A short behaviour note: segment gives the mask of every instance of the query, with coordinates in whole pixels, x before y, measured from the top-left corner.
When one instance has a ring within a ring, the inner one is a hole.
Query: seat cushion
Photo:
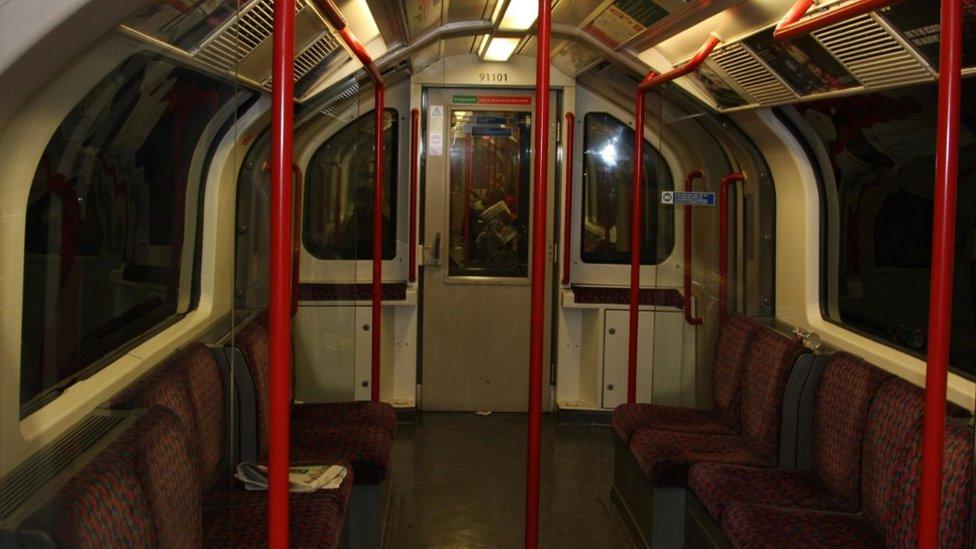
[[[361,427],[371,426],[384,428],[391,433],[395,432],[397,421],[395,410],[389,404],[369,401],[354,401],[350,402],[296,404],[292,411],[292,421],[295,430],[310,431],[326,430],[337,427]]]
[[[732,504],[764,504],[782,507],[841,512],[853,512],[858,510],[850,501],[838,496],[825,487],[813,473],[804,471],[748,467],[710,463],[694,465],[689,471],[688,484],[708,512],[716,521],[721,522],[725,510]]]
[[[627,403],[617,406],[613,413],[612,424],[615,432],[625,443],[629,443],[634,433],[639,429],[668,430],[696,433],[729,434],[736,434],[733,429],[719,421],[713,412],[691,409],[650,404],[632,403]]]
[[[382,482],[388,475],[392,445],[392,436],[389,431],[381,427],[358,427],[339,427],[310,431],[292,430],[291,461],[294,465],[304,464],[323,464],[343,462],[351,464],[356,484],[374,484]]]
[[[885,546],[883,536],[857,515],[780,508],[758,505],[734,504],[726,510],[723,522],[723,528],[732,546],[738,549],[784,547],[825,548],[880,548]]]
[[[685,484],[689,468],[694,464],[709,462],[767,467],[773,466],[773,462],[752,451],[747,440],[740,436],[732,435],[689,433],[641,429],[636,432],[631,440],[630,449],[647,477],[657,487],[677,487]]]
[[[204,542],[206,547],[266,547],[268,539],[267,522],[267,492],[254,492],[241,489],[217,494],[209,498],[204,510]],[[352,479],[348,476],[340,488],[305,494],[290,494],[289,502],[290,534],[290,546],[295,547],[333,548],[338,545],[344,522],[344,516],[352,486]]]

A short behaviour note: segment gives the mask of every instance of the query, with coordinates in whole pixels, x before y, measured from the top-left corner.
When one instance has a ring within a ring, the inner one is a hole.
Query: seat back
[[[712,396],[714,410],[720,421],[734,428],[738,427],[740,418],[739,407],[739,397],[743,368],[749,349],[762,325],[743,315],[737,314],[728,318],[721,327],[714,355],[712,377]]]
[[[161,407],[154,407],[145,412],[140,418],[58,490],[52,501],[55,521],[53,534],[60,547],[201,547],[203,531],[201,494],[196,458],[185,426],[172,410]]]
[[[226,446],[225,431],[226,427],[225,406],[227,394],[218,364],[211,351],[200,343],[194,343],[180,350],[123,393],[113,402],[113,407],[146,407],[159,406],[171,410],[184,424],[193,446],[202,488],[208,490],[216,484],[220,476]]]
[[[256,430],[258,450],[258,459],[262,461],[266,460],[268,455],[268,439],[270,415],[269,404],[270,380],[269,336],[266,313],[262,313],[237,332],[235,339],[235,345],[243,355],[252,379],[255,391],[255,399],[257,418]]]
[[[805,351],[804,347],[791,339],[763,326],[758,332],[747,354],[743,369],[741,395],[741,416],[740,420],[742,433],[750,442],[754,451],[773,462],[778,459],[784,394],[789,376],[796,361]]]
[[[827,488],[855,505],[859,504],[863,446],[868,416],[878,390],[890,375],[870,364],[848,353],[837,352],[828,359],[821,375],[813,412],[812,464],[814,471]]]

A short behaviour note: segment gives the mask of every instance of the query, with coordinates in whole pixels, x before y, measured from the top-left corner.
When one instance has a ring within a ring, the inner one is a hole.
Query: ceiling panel
[[[447,22],[460,21],[467,21],[483,19],[486,20],[490,18],[492,14],[496,0],[448,0]]]

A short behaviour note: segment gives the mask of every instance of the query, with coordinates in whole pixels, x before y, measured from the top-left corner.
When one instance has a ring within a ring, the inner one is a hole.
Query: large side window
[[[827,169],[823,176],[826,209],[823,222],[832,222],[824,256],[824,311],[829,320],[921,356],[926,355],[932,227],[935,139],[938,99],[935,84],[826,100],[795,107],[810,131],[806,135],[815,135]],[[965,80],[958,189],[953,316],[950,364],[957,372],[976,375],[976,208],[976,81]]]
[[[584,152],[581,259],[588,263],[626,264],[630,261],[631,209],[634,131],[618,119],[606,113],[588,113],[584,122]],[[644,156],[643,220],[642,224],[641,253],[642,264],[659,264],[671,255],[674,244],[674,226],[673,207],[661,205],[660,192],[673,190],[673,179],[670,170],[661,154],[645,140],[643,152]]]
[[[65,118],[48,143],[33,178],[26,214],[20,393],[22,410],[31,410],[77,377],[86,375],[193,307],[197,274],[193,268],[197,239],[197,211],[187,211],[188,205],[196,205],[201,183],[191,169],[201,135],[223,104],[235,97],[235,86],[145,54],[135,54],[97,84]]]
[[[306,174],[303,225],[303,239],[305,248],[318,259],[372,260],[373,229],[374,129],[374,114],[370,111],[329,138],[313,155]],[[396,252],[396,178],[398,131],[397,111],[388,108],[384,114],[384,145],[385,149],[382,259],[394,259]]]

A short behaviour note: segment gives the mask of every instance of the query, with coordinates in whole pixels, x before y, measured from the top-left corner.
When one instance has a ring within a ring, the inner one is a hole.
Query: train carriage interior
[[[69,547],[577,548],[976,547],[974,416],[976,409],[976,186],[976,95],[976,1],[950,0],[0,0],[0,548]]]

